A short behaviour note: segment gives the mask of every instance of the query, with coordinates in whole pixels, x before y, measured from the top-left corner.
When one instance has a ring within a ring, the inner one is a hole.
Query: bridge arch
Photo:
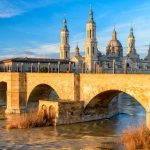
[[[0,84],[0,105],[3,106],[7,106],[7,82],[1,81]]]
[[[84,114],[88,114],[89,112],[96,113],[93,111],[95,111],[99,110],[98,114],[103,113],[109,113],[109,105],[112,101],[113,100],[117,99],[119,94],[123,93],[128,95],[137,101],[144,109],[146,112],[146,108],[147,108],[145,104],[146,104],[143,98],[139,96],[136,92],[135,90],[135,93],[133,92],[130,93],[130,90],[129,92],[121,90],[108,89],[103,91],[102,91],[91,98],[90,100],[86,101],[85,107],[84,110]],[[116,113],[115,110],[114,111],[113,109],[114,113]]]
[[[27,103],[27,110],[30,111],[37,111],[38,109],[39,100],[55,100],[59,98],[59,96],[57,92],[55,91],[56,90],[49,85],[47,84],[39,84],[35,86],[31,91],[28,98]]]
[[[125,93],[131,96],[132,97],[145,108],[145,110],[147,109],[148,101],[148,96],[147,98],[148,93],[147,92],[149,91],[144,91],[144,93],[141,93],[142,90],[137,88],[135,89],[129,89],[129,90],[125,88],[120,89],[112,88],[113,89],[109,88],[108,89],[106,88],[101,88],[97,90],[93,90],[90,95],[86,96],[88,97],[88,100],[85,101],[85,107],[94,99],[98,97],[102,97],[101,98],[104,96],[106,98],[112,99],[111,98],[116,96],[121,93]]]

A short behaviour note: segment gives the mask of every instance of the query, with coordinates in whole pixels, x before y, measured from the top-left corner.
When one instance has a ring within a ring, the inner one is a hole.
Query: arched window
[[[89,48],[87,48],[87,55],[89,55]]]
[[[66,59],[67,57],[67,50],[66,52]]]
[[[67,36],[66,35],[66,45],[68,42]]]
[[[91,39],[91,35],[92,33],[90,28],[90,30],[90,37]]]

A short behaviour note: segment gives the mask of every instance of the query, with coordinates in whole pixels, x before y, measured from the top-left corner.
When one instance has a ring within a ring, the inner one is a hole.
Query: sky
[[[122,43],[124,50],[124,54],[126,54],[127,44],[127,40],[131,24],[134,29],[134,33],[136,40],[136,49],[138,53],[143,58],[147,55],[148,49],[150,42],[150,0],[0,0],[0,59],[15,57],[38,57],[59,58],[60,37],[60,33],[62,26],[63,19],[66,15],[69,30],[70,34],[70,38],[71,54],[73,54],[75,48],[78,42],[81,54],[84,55],[85,43],[86,29],[86,25],[89,15],[90,4],[94,12],[94,19],[96,23],[97,27],[97,34],[98,48],[104,55],[107,44],[111,38],[111,33],[115,24],[118,40]]]

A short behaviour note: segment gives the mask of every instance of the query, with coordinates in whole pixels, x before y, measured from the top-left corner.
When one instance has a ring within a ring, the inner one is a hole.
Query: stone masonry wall
[[[57,125],[68,124],[76,123],[81,122],[97,120],[107,118],[109,118],[119,113],[118,110],[117,104],[118,100],[118,97],[115,97],[108,106],[108,108],[107,112],[100,113],[102,114],[97,113],[93,107],[93,109],[95,112],[94,114],[89,112],[89,114],[88,115],[84,113],[84,102],[72,102],[53,100],[54,101],[46,100],[48,101],[43,100],[40,100],[39,105],[39,112],[42,109],[46,109],[47,115],[51,114],[49,108],[54,108],[53,110],[56,117],[56,123]],[[100,107],[99,109],[101,109]],[[44,105],[44,108],[43,107]]]

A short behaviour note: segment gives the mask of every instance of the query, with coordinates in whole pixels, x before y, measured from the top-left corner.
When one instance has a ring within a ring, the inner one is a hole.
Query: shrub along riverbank
[[[46,115],[48,114],[43,111],[39,112],[41,113],[28,113],[22,114],[18,117],[17,118],[17,119],[9,121],[7,127],[7,129],[23,129],[28,128],[41,127],[53,125],[57,125],[55,124],[56,122],[56,118],[54,118],[50,116]]]
[[[146,127],[143,125],[138,126],[140,127],[131,127],[125,130],[119,140],[120,143],[121,141],[121,145],[122,143],[124,147],[128,150],[143,150],[141,149],[149,150],[150,148],[150,130]]]

